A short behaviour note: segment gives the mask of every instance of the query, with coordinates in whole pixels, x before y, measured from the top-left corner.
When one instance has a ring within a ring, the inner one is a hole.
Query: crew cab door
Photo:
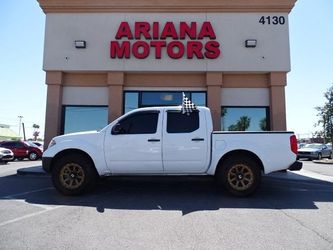
[[[168,110],[165,114],[166,118],[164,119],[163,136],[163,162],[164,172],[172,174],[173,173],[177,174],[186,173],[203,173],[207,169],[209,161],[209,141],[207,137],[207,132],[205,116],[198,111],[187,114],[183,114],[178,110]]]
[[[112,173],[124,174],[125,173],[134,174],[143,173],[159,173],[163,172],[162,162],[161,141],[162,114],[158,111],[140,111],[129,115],[118,121],[118,123],[111,128],[105,138],[105,147],[104,149],[108,167],[109,167]]]

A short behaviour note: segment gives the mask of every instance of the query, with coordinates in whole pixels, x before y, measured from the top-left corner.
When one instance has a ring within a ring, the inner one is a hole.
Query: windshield
[[[322,145],[320,144],[309,144],[304,147],[306,148],[310,148],[321,149],[322,147]]]
[[[30,141],[25,141],[25,143],[32,147],[39,147],[37,145]]]

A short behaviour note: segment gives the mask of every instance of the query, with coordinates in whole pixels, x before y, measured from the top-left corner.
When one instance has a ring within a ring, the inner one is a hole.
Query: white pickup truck
[[[74,195],[82,193],[94,185],[99,176],[132,175],[206,175],[215,176],[218,183],[222,184],[231,194],[238,196],[245,196],[253,193],[259,186],[262,173],[267,174],[275,171],[286,170],[299,170],[303,167],[301,162],[296,161],[297,153],[297,143],[295,135],[291,132],[229,132],[213,131],[210,109],[201,106],[195,111],[187,114],[183,114],[180,107],[153,107],[133,110],[117,119],[100,131],[75,133],[60,136],[53,138],[44,154],[42,160],[44,170],[51,173],[54,186],[61,193],[67,195]]]

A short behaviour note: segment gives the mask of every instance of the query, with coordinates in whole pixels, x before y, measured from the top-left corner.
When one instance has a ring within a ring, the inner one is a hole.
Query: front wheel
[[[36,152],[30,152],[28,156],[28,157],[30,161],[34,161],[38,159],[38,156]]]
[[[88,189],[93,187],[97,179],[97,174],[94,168],[93,164],[90,159],[81,155],[74,154],[72,155],[66,155],[63,157],[59,158],[52,169],[52,180],[55,187],[59,192],[65,195],[77,195],[81,194]]]
[[[322,155],[323,154],[319,153],[317,159],[320,160],[322,159]]]
[[[256,191],[259,186],[261,179],[261,171],[259,166],[257,162],[252,159],[248,157],[241,157],[239,158],[232,158],[228,159],[221,164],[218,169],[216,175],[218,182],[220,183],[233,195],[241,197],[250,195]]]

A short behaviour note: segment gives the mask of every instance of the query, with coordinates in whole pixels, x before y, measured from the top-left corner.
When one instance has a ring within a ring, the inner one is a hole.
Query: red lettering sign
[[[128,38],[129,39],[133,39],[133,35],[131,31],[131,29],[128,23],[129,22],[122,22],[119,27],[117,33],[115,37],[116,39],[120,39],[124,37]]]
[[[110,57],[114,59],[118,58],[120,59],[124,58],[129,59],[132,55],[138,59],[145,59],[152,53],[156,59],[162,59],[163,55],[163,51],[169,57],[173,59],[187,58],[188,59],[215,59],[219,57],[221,53],[219,43],[216,39],[216,34],[210,22],[206,21],[201,24],[194,22],[179,22],[178,24],[173,22],[166,22],[163,26],[158,22],[148,23],[150,22],[140,21],[131,25],[127,22],[121,22],[116,33],[115,38],[118,41],[111,41],[110,48]],[[129,41],[134,39],[138,41]]]

